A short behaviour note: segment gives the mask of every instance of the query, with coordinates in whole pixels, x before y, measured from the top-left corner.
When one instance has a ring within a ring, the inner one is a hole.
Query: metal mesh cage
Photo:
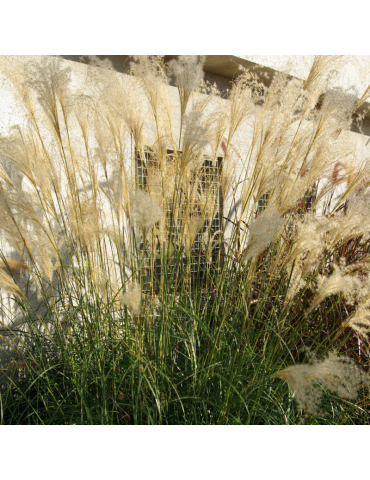
[[[212,252],[208,252],[208,260],[202,239],[207,238],[212,238],[212,245],[218,245],[221,227],[222,199],[222,194],[220,186],[220,178],[222,163],[222,156],[215,159],[205,158],[198,172],[191,171],[190,186],[192,193],[192,208],[189,208],[189,199],[186,192],[182,189],[178,192],[178,198],[176,202],[177,212],[174,212],[172,201],[166,201],[167,206],[165,224],[166,233],[175,240],[190,232],[189,220],[200,218],[201,207],[200,200],[206,198],[213,203],[209,205],[211,221],[208,217],[203,221],[192,243],[190,255],[182,254],[182,265],[190,274],[193,283],[202,281],[207,264],[210,257],[212,265],[216,263],[219,248],[214,248]],[[151,150],[147,148],[142,156],[136,151],[136,186],[150,192],[150,188],[161,187],[161,185],[149,183],[149,169],[156,169],[160,172],[160,163]],[[153,261],[157,284],[162,270],[158,251],[158,256]],[[173,151],[167,151],[165,162],[175,164],[176,156]],[[149,281],[144,277],[143,284],[149,288]],[[167,266],[171,268],[172,264]]]

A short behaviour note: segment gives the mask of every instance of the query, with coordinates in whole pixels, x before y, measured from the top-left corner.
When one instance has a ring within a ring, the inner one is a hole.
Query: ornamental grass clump
[[[1,423],[84,424],[295,424],[308,412],[312,423],[368,423],[367,376],[369,353],[369,241],[368,200],[370,192],[370,163],[357,152],[349,131],[352,119],[362,122],[367,94],[337,88],[333,82],[349,59],[338,56],[316,56],[306,81],[280,73],[269,79],[255,70],[243,69],[223,92],[203,79],[204,57],[186,56],[166,62],[162,56],[137,56],[132,59],[130,74],[118,74],[108,60],[84,56],[83,63],[74,65],[58,57],[0,58],[2,80],[22,114],[18,124],[0,136],[1,313],[0,338]],[[304,365],[301,350],[307,347],[325,361]]]

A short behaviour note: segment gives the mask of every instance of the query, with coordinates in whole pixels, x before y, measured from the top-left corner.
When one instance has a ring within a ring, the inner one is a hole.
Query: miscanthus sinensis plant
[[[357,156],[348,136],[353,116],[361,118],[370,89],[363,94],[331,87],[334,73],[339,74],[347,59],[336,56],[316,56],[306,81],[280,73],[269,79],[244,69],[225,92],[203,81],[203,57],[184,56],[165,64],[161,57],[142,56],[132,58],[131,75],[118,75],[109,62],[93,57],[71,70],[68,63],[57,57],[43,57],[24,61],[3,57],[0,68],[22,113],[22,121],[0,137],[0,209],[2,246],[0,274],[2,297],[1,364],[1,423],[198,423],[294,423],[301,413],[319,416],[322,397],[336,416],[319,421],[366,422],[365,393],[356,401],[357,391],[368,383],[366,368],[370,325],[369,250],[370,215],[369,210],[370,163]],[[321,362],[303,364],[302,347],[328,357]],[[297,400],[298,414],[291,407],[292,397]]]

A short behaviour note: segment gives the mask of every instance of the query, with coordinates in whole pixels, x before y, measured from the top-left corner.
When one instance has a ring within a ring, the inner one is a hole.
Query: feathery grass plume
[[[102,265],[97,262],[94,266],[94,270],[92,273],[93,280],[97,288],[98,295],[99,295],[107,305],[113,297],[118,301],[120,296],[121,284],[117,267],[116,263],[112,259],[106,258],[107,263],[106,265]]]
[[[121,143],[127,132],[134,141],[135,147],[138,152],[142,153],[144,148],[143,142],[144,138],[145,108],[139,79],[132,76],[125,78],[120,77],[118,73],[113,70],[109,75],[97,80],[97,90],[96,94],[98,97],[97,108],[95,106],[96,123],[100,124],[98,131],[95,127],[97,141],[99,142],[99,129],[107,132],[111,142],[113,143],[118,154],[118,160],[123,161],[124,153]],[[91,75],[93,79],[96,73],[95,68]]]
[[[105,196],[109,203],[110,208],[114,214],[120,226],[124,224],[124,218],[129,217],[129,201],[130,191],[127,170],[124,162],[117,161],[108,166],[108,174],[105,181],[99,181],[99,191]]]
[[[115,83],[116,76],[116,72],[111,61],[107,58],[101,59],[97,56],[91,55],[81,56],[80,61],[86,62],[87,64],[86,74],[84,83],[77,96],[78,101],[82,101],[83,102],[89,99],[94,100],[103,98],[107,99],[113,90],[111,85]]]
[[[95,203],[91,195],[85,195],[81,192],[79,196],[79,208],[76,212],[74,201],[66,201],[66,209],[68,213],[69,223],[75,239],[83,247],[85,251],[94,249],[96,241],[101,238],[103,234],[102,219],[103,214],[99,205],[100,204]]]
[[[7,165],[7,169],[12,178],[12,185],[14,189],[19,191],[23,189],[27,183],[32,190],[43,197],[42,201],[46,203],[50,214],[56,216],[53,199],[53,193],[60,194],[61,188],[61,179],[58,171],[60,167],[57,161],[52,162],[47,154],[40,138],[32,129],[16,126],[10,129],[9,135],[0,137],[0,154]]]
[[[206,58],[205,56],[189,55],[181,56],[176,60],[171,60],[168,65],[170,74],[172,74],[175,78],[175,83],[178,89],[180,100],[180,107],[181,117],[185,114],[186,108],[190,97],[193,91],[195,91],[200,85],[204,77],[203,66]]]
[[[11,259],[6,259],[5,261],[3,260],[0,261],[0,268],[4,269],[5,270],[9,269],[12,273],[15,273],[23,270],[28,271],[29,271],[29,267],[23,261]]]
[[[187,254],[189,257],[191,254],[191,249],[194,242],[198,234],[204,223],[204,218],[201,216],[195,216],[188,219],[190,220],[186,222],[186,229],[185,246]]]
[[[132,73],[141,81],[145,93],[148,99],[157,127],[158,128],[160,124],[163,112],[163,108],[167,102],[167,93],[166,88],[168,85],[168,81],[165,67],[162,56],[154,56],[144,55],[142,56],[133,56],[134,61],[130,63]]]
[[[50,282],[52,282],[53,273],[58,267],[58,248],[56,244],[52,241],[48,237],[43,229],[38,226],[34,226],[33,231],[31,235],[31,240],[29,243],[31,247],[33,253],[33,257],[39,267],[41,271]]]
[[[128,307],[132,316],[137,317],[140,313],[140,306],[142,293],[139,285],[135,283],[127,284],[126,291],[122,296],[121,302]]]
[[[263,107],[256,111],[257,115],[256,122],[256,136],[260,138],[258,146],[261,152],[265,152],[275,144],[280,137],[284,138],[288,130],[288,128],[296,119],[295,113],[298,109],[301,102],[302,88],[302,84],[298,79],[290,80],[286,74],[279,73],[275,75],[269,88],[263,98]],[[263,157],[266,158],[266,153]]]
[[[7,58],[6,56],[0,56],[0,73],[10,80],[12,92],[17,102],[18,106],[25,115],[26,117],[34,118],[35,112],[35,98],[33,89],[26,88],[26,83],[25,66],[21,61],[17,61],[14,57]]]
[[[369,335],[370,331],[370,303],[369,298],[358,305],[354,314],[351,318],[343,323],[344,328],[348,326],[356,332],[366,341],[369,346],[370,344],[370,339]]]
[[[3,269],[0,269],[0,288],[4,290],[4,292],[8,293],[25,300],[25,298],[22,292],[11,277],[7,274],[5,272]]]
[[[207,229],[201,233],[200,240],[200,244],[204,252],[208,255],[207,259],[211,264],[212,260],[212,255],[216,252],[219,247],[220,243],[219,236],[220,238],[220,230],[216,230],[215,232],[212,232],[208,229]]]
[[[48,130],[57,142],[63,134],[63,123],[68,122],[69,115],[71,111],[72,101],[69,88],[71,69],[65,66],[64,62],[61,58],[54,56],[31,56],[25,60],[19,60],[13,57],[9,59],[2,57],[0,61],[0,69],[4,75],[8,77],[12,84],[14,94],[25,111],[25,115],[30,125],[40,132],[39,127]],[[40,106],[43,112],[43,126],[39,121],[41,116],[37,109],[36,105]],[[61,116],[63,119],[61,123]]]
[[[227,130],[230,122],[230,114],[228,102],[220,96],[214,98],[216,99],[212,102],[212,112],[210,112],[208,116],[209,134],[209,143],[212,150],[212,156],[215,158],[220,155],[225,156],[228,148]]]
[[[293,244],[286,258],[287,269],[290,271],[294,262],[294,269],[291,273],[291,279],[286,297],[287,302],[305,283],[304,277],[313,272],[324,258],[325,250],[329,242],[329,234],[336,225],[335,219],[330,219],[325,217],[317,218],[312,212],[303,217],[305,218],[293,221],[292,228],[294,233],[292,238]]]
[[[11,177],[11,173],[9,177],[9,175],[6,171],[3,165],[0,164],[0,178],[5,181],[8,185],[14,188],[15,186],[13,182],[10,177]]]
[[[69,120],[72,107],[73,101],[69,86],[71,79],[71,71],[70,67],[66,67],[62,58],[56,57],[42,57],[35,60],[31,59],[25,63],[25,71],[26,79],[25,88],[30,88],[36,93],[37,99],[43,110],[45,120],[44,124],[47,128],[58,144],[67,132],[64,127],[69,125]]]
[[[156,201],[152,198],[150,194],[138,188],[131,196],[131,214],[135,223],[142,228],[146,230],[150,229],[153,225],[161,219],[163,215],[163,211]]]
[[[331,79],[337,70],[335,69],[340,67],[344,61],[343,56],[327,55],[319,55],[315,56],[308,76],[304,83],[303,88],[305,94],[305,98],[303,116],[309,115],[317,104],[321,95],[327,90]]]
[[[343,88],[336,87],[325,93],[322,106],[320,110],[321,122],[328,122],[325,126],[326,131],[331,130],[337,134],[343,130],[349,130],[352,122],[352,114],[355,108],[357,100],[357,95],[350,91],[343,91]]]
[[[264,99],[263,95],[264,85],[258,81],[256,75],[248,70],[241,67],[242,72],[233,83],[228,99],[229,109],[229,128],[227,145],[230,144],[240,126],[245,118],[253,115],[256,111],[255,106],[256,102],[260,102]]]
[[[361,235],[366,242],[370,237],[370,212],[369,195],[368,191],[364,189],[364,191],[360,193],[354,192],[349,197],[347,201],[347,210],[343,216],[341,223],[341,235],[347,239],[353,238]]]
[[[317,293],[314,298],[310,307],[309,311],[316,307],[323,299],[329,296],[341,292],[348,302],[353,303],[356,301],[361,290],[363,282],[360,278],[355,276],[346,274],[345,259],[341,257],[339,266],[334,265],[334,272],[329,276],[318,275],[317,279],[318,289]]]
[[[310,415],[319,416],[323,414],[320,409],[323,393],[322,386],[342,398],[353,400],[357,398],[359,388],[364,384],[370,387],[370,379],[368,375],[356,365],[353,359],[345,356],[338,357],[336,352],[329,352],[326,358],[321,362],[315,359],[309,364],[294,365],[271,376],[280,379],[288,383],[294,392],[294,396],[298,409],[304,409],[306,415]]]
[[[277,234],[284,222],[284,220],[277,209],[268,207],[254,220],[249,223],[249,228],[250,236],[247,248],[241,253],[241,260],[245,262],[262,252],[275,238]]]
[[[193,110],[187,115],[183,116],[184,126],[184,133],[182,137],[182,143],[181,147],[182,153],[180,159],[180,172],[183,172],[192,160],[201,157],[201,153],[209,142],[208,139],[208,127],[204,122],[204,118],[202,114]]]
[[[126,91],[121,96],[122,101],[118,104],[114,103],[116,110],[118,110],[118,114],[122,115],[136,146],[137,150],[142,153],[144,148],[143,142],[144,140],[144,134],[143,132],[145,123],[144,110],[140,100],[140,95],[138,89],[137,82],[133,78]]]
[[[317,276],[318,290],[316,295],[312,302],[310,309],[314,308],[317,305],[325,298],[330,295],[341,292],[348,303],[353,304],[359,301],[362,302],[369,292],[369,288],[367,285],[367,279],[360,276],[356,271],[358,265],[356,264],[346,266],[346,261],[343,256],[339,261],[339,266],[334,265],[334,272],[329,277]],[[364,268],[362,268],[362,272],[364,272]]]
[[[146,132],[151,138],[150,144],[155,143],[160,150],[164,146],[166,151],[160,151],[158,159],[161,161],[165,155],[168,146],[164,144],[163,139],[166,139],[166,143],[170,144],[173,151],[177,152],[179,148],[178,138],[174,130],[173,115],[173,105],[169,96],[167,70],[162,56],[133,56],[134,62],[130,62],[131,68],[131,72],[134,76],[140,87],[140,98],[144,92],[145,107],[149,102],[149,108],[153,117],[145,110],[145,123],[144,128]],[[144,152],[139,149],[140,145],[135,146],[143,157]]]
[[[25,282],[25,277],[30,274],[30,270],[27,264],[22,260],[16,260],[8,258],[0,261],[0,269],[3,269],[4,272],[10,272],[12,278],[22,292]]]

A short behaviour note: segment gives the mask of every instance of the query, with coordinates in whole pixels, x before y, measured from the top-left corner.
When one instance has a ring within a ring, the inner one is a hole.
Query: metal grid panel
[[[179,192],[180,198],[179,204],[180,208],[175,222],[173,218],[173,213],[172,202],[167,202],[167,207],[165,227],[169,234],[172,221],[172,236],[175,237],[183,234],[186,227],[185,219],[188,214],[189,218],[196,217],[200,212],[199,201],[203,195],[214,195],[215,201],[213,208],[212,221],[206,219],[203,225],[198,232],[192,246],[190,260],[190,273],[193,280],[200,279],[202,270],[207,264],[205,253],[202,247],[202,235],[207,234],[212,237],[215,244],[219,239],[219,232],[221,228],[221,215],[222,193],[220,190],[220,178],[222,157],[218,157],[216,161],[209,158],[205,158],[202,166],[197,173],[192,172],[192,184],[194,189],[196,174],[200,180],[197,186],[197,192],[192,192],[195,196],[194,207],[192,211],[188,211],[188,202],[184,191]],[[153,168],[160,168],[159,162],[149,148],[144,151],[144,159],[137,152],[136,157],[136,184],[138,187],[148,191],[148,169]],[[166,158],[167,162],[175,162],[175,156],[172,151],[168,151]],[[155,262],[155,271],[159,276],[161,271],[159,257]],[[212,264],[216,261],[218,251],[216,248],[212,254]],[[185,254],[183,258],[183,264],[188,266],[188,258]]]
[[[258,215],[262,213],[267,207],[268,197],[269,199],[269,193],[267,192],[260,197],[257,204],[257,209],[256,214]]]

